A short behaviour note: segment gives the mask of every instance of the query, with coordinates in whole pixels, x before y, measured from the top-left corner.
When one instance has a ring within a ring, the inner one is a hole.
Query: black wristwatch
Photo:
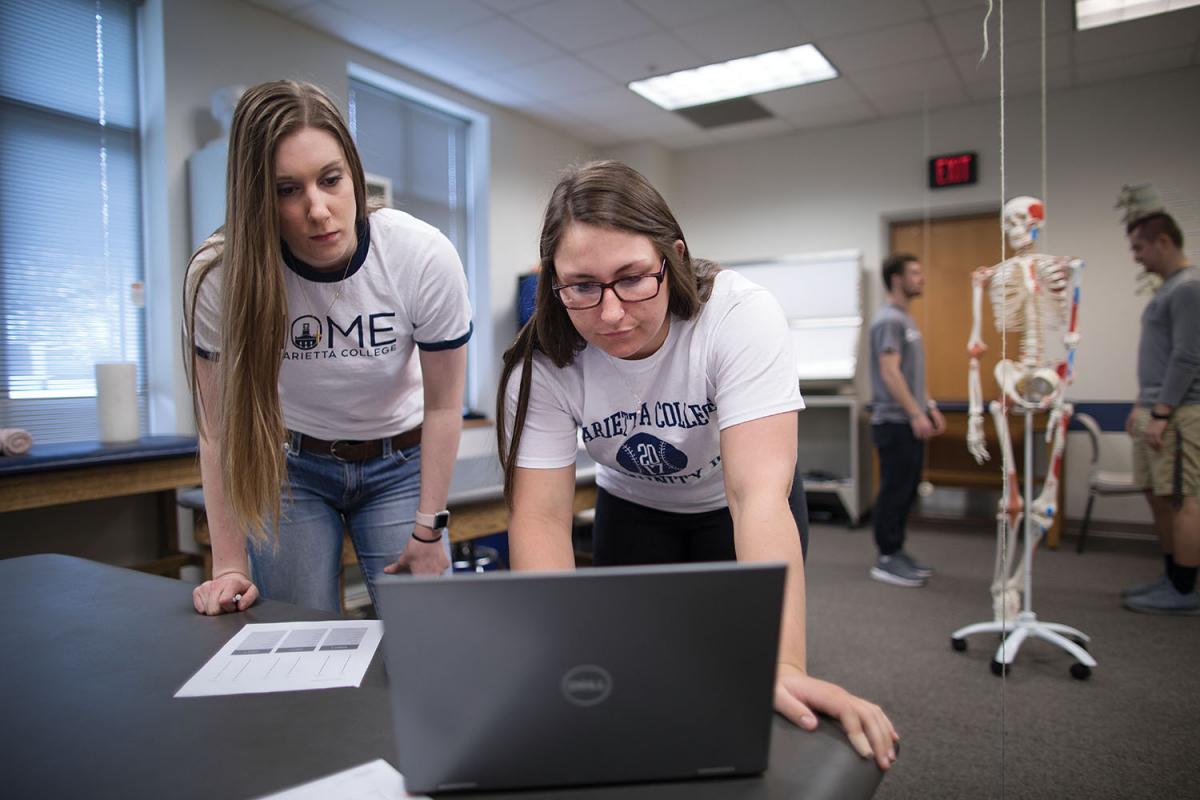
[[[1173,412],[1160,413],[1151,408],[1149,414],[1150,412],[1150,417],[1156,420],[1169,420]]]

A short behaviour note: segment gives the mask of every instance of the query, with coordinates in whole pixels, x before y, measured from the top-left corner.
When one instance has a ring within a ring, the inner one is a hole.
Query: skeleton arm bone
[[[982,299],[985,286],[991,275],[991,268],[980,267],[972,274],[972,326],[967,348],[970,357],[968,379],[969,397],[967,443],[970,453],[980,465],[991,458],[987,450],[983,426],[983,397],[978,357],[988,348],[981,337]]]

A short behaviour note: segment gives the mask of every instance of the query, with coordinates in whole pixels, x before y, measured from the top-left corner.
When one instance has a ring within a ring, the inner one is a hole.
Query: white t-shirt
[[[434,227],[398,210],[382,209],[369,216],[369,237],[360,237],[360,245],[343,278],[341,271],[317,271],[285,252],[288,329],[279,378],[279,396],[286,427],[322,439],[370,440],[413,429],[423,421],[423,396],[420,365],[416,350],[451,349],[465,345],[472,332],[471,313],[463,267],[452,243]],[[205,280],[198,295],[195,319],[195,343],[199,356],[215,360],[221,352],[220,324],[223,263],[217,265]],[[188,287],[200,267],[218,256],[220,245],[197,257],[189,270]]]
[[[785,316],[776,300],[765,290],[733,271],[718,272],[710,299],[692,321],[672,317],[666,341],[658,351],[643,360],[614,359],[595,346],[586,346],[569,366],[559,370],[541,353],[535,353],[528,410],[516,465],[526,468],[558,468],[575,463],[579,436],[597,467],[597,485],[622,499],[660,510],[685,513],[715,510],[727,506],[720,452],[719,431],[732,425],[805,407],[798,387],[798,371]],[[507,423],[511,433],[521,369],[513,371],[507,389]]]

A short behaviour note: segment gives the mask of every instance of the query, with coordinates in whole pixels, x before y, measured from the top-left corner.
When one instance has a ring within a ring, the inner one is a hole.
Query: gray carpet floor
[[[901,756],[876,793],[878,798],[1199,798],[1200,778],[1192,766],[1200,752],[1200,617],[1170,618],[1135,614],[1121,609],[1119,588],[1157,577],[1163,565],[1154,543],[1090,539],[1087,552],[1078,555],[1068,537],[1059,551],[1041,550],[1035,560],[1033,607],[1040,620],[1069,624],[1093,637],[1088,649],[1099,663],[1086,682],[1070,677],[1071,656],[1048,643],[1027,640],[1004,681],[988,668],[998,640],[990,636],[973,637],[966,653],[951,650],[950,633],[965,624],[989,620],[994,537],[989,527],[952,528],[940,523],[910,526],[907,549],[937,571],[926,587],[914,590],[882,584],[867,577],[875,552],[870,526],[852,530],[832,525],[813,526],[808,567],[809,670],[882,705],[902,736]]]

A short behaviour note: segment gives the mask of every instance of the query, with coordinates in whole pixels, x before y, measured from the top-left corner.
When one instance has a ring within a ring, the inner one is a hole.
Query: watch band
[[[447,527],[451,513],[447,510],[443,510],[432,513],[426,513],[419,510],[415,514],[415,520],[417,524],[427,527],[435,531],[439,531]]]
[[[1171,418],[1172,412],[1160,413],[1151,408],[1150,413],[1151,418],[1158,420],[1168,420]]]

